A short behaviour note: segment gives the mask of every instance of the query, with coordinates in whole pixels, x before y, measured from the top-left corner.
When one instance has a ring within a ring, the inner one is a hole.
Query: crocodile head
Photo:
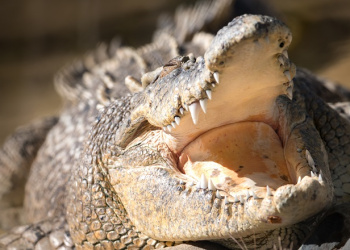
[[[106,119],[124,119],[112,134],[110,141],[101,146],[103,166],[130,219],[137,229],[155,239],[172,241],[193,240],[214,240],[248,236],[290,226],[313,216],[331,203],[333,194],[328,167],[327,155],[321,139],[303,105],[293,97],[293,78],[295,74],[295,67],[288,58],[287,50],[292,38],[290,30],[281,22],[273,18],[263,16],[245,15],[235,19],[217,33],[203,57],[177,57],[162,68],[155,71],[144,90],[120,102],[113,110],[125,110],[116,117],[110,107],[105,113]],[[109,123],[105,122],[100,131],[111,131]]]

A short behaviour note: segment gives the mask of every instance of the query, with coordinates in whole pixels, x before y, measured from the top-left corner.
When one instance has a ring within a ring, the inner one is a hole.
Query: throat
[[[179,159],[179,169],[187,175],[191,176],[196,179],[200,179],[201,175],[205,174],[207,178],[210,178],[216,187],[227,192],[238,192],[243,190],[252,189],[269,186],[275,190],[279,187],[287,184],[292,183],[288,170],[284,155],[284,151],[282,143],[279,137],[273,129],[268,124],[261,122],[240,122],[213,129],[201,135],[183,149]]]

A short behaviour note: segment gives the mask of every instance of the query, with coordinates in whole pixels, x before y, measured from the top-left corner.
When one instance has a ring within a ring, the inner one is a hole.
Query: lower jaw
[[[268,124],[261,122],[240,122],[213,129],[200,136],[184,148],[180,156],[178,165],[180,170],[198,181],[203,173],[217,188],[231,194],[236,194],[250,189],[257,193],[266,191],[266,185],[275,190],[279,187],[284,185],[291,184],[292,182],[286,163],[284,156],[284,151],[281,140],[274,130]]]

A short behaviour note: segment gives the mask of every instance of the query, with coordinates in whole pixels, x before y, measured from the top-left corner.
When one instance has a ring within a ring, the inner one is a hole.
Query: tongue
[[[284,157],[283,150],[280,139],[273,129],[267,124],[260,122],[240,122],[210,130],[197,138],[191,143],[185,147],[180,156],[179,165],[179,169],[191,176],[199,180],[203,172],[207,178],[211,178],[215,186],[220,189],[229,192],[237,192],[248,188],[269,186],[274,189],[291,182]]]

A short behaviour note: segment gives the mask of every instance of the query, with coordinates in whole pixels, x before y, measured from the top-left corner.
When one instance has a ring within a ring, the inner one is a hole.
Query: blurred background
[[[99,42],[107,42],[116,37],[121,37],[124,45],[138,46],[151,41],[152,33],[156,26],[159,15],[163,13],[173,13],[177,6],[184,3],[192,5],[195,1],[189,0],[149,0],[145,1],[135,0],[107,0],[103,1],[87,0],[53,0],[49,1],[39,0],[23,1],[19,0],[0,1],[0,144],[17,126],[25,124],[36,118],[46,115],[55,114],[59,112],[61,105],[60,99],[53,87],[53,76],[60,68],[76,59],[80,58],[89,51],[96,47]],[[290,57],[296,65],[305,67],[322,76],[350,87],[350,0],[310,0],[306,1],[284,0],[237,0],[234,5],[236,14],[249,13],[260,13],[273,15],[279,17],[293,30],[293,41],[290,51]]]

